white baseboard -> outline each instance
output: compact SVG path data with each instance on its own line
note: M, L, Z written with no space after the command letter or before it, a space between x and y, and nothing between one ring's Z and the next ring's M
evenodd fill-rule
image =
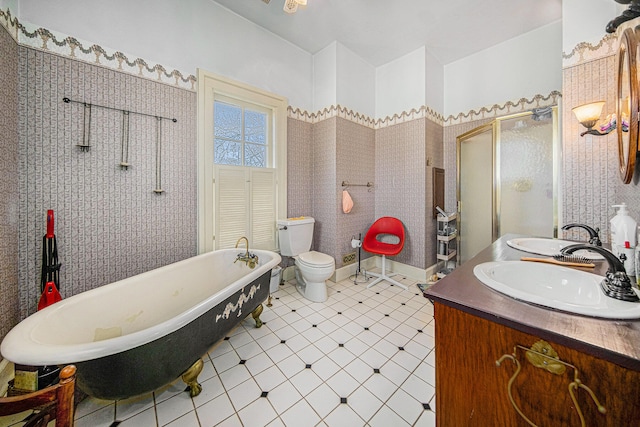
M3 358L0 362L0 396L6 396L8 388L8 382L14 378L15 373L14 364Z
M426 269L422 269L387 259L386 263L390 271L401 274L414 280L426 283L429 277L436 273L437 269L437 264L432 265ZM334 282L338 282L346 279L355 274L358 265L354 263L337 269L329 279ZM361 268L365 270L369 270L377 267L381 267L381 257L377 256L372 256L361 261ZM288 281L295 278L294 266L289 266L283 272L283 280Z

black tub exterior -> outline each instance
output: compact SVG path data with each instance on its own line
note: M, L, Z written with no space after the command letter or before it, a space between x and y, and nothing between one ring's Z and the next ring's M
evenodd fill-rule
M75 363L77 367L77 383L81 390L93 397L109 400L118 400L150 392L172 382L179 377L195 362L205 354L208 350L268 298L271 271L269 271L185 326L156 340L120 353L88 361ZM226 316L224 314L228 304L237 305L241 299L245 300L240 308ZM251 288L255 286L255 293L250 296Z

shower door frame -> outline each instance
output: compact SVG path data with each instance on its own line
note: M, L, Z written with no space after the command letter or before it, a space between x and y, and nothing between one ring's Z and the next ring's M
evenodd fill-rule
M532 111L526 111L496 118L456 137L456 204L458 215L458 231L457 244L461 255L462 236L461 222L463 214L461 204L461 147L463 141L491 130L492 144L492 174L493 178L492 199L492 242L500 236L500 214L501 192L500 169L500 139L501 122L509 120L532 115ZM560 168L561 151L559 136L559 124L558 105L553 105L552 110L552 145L553 155L552 164L553 175L552 179L553 191L552 201L553 209L552 238L558 238L559 208L558 202L560 195L560 189L558 183ZM457 259L460 264L461 256Z

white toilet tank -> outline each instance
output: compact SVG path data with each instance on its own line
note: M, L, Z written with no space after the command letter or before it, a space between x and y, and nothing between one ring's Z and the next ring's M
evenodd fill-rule
M281 256L295 256L310 250L313 236L314 222L314 218L308 217L299 217L297 218L290 218L277 221L278 235Z

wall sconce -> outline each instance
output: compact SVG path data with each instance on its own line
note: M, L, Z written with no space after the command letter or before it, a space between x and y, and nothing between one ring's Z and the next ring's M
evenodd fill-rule
M609 121L605 125L601 126L600 131L593 129L600 117L605 101L596 102L585 104L575 107L572 110L578 120L587 130L580 134L581 137L587 134L601 136L609 133L616 128L615 115L612 115Z

